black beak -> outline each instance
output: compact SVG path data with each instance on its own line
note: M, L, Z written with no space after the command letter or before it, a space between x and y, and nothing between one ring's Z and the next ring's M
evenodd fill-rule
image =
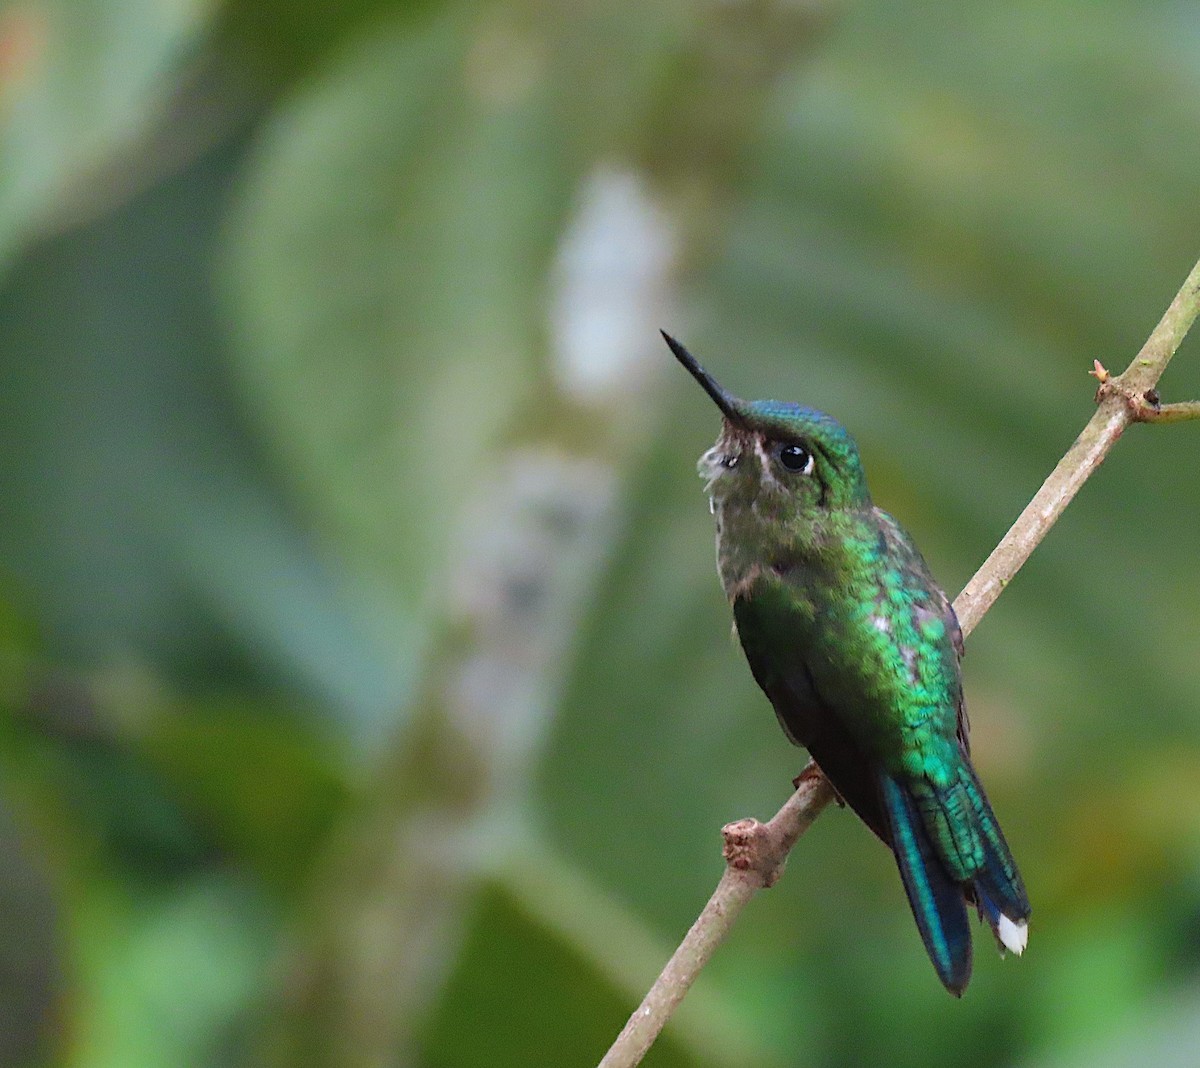
M699 364L683 345L664 331L659 331L677 359L700 384L716 404L729 422L740 427L744 426L744 419L739 410L741 402L722 388Z

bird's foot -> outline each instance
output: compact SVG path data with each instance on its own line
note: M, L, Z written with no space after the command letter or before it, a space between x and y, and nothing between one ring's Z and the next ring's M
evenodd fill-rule
M824 774L815 761L810 760L803 770L792 781L794 789L799 789L802 784L815 778L824 778ZM846 803L839 793L830 785L833 790L835 802L842 808L846 808Z

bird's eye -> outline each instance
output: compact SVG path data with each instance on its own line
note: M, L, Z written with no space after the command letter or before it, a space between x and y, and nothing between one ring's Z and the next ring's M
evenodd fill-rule
M815 461L813 455L809 450L798 444L785 444L779 448L778 457L781 465L790 472L809 474L813 471Z

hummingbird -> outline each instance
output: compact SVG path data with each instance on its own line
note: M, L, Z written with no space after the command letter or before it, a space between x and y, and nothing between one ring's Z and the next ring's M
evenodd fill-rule
M716 520L718 571L752 675L771 702L785 735L808 752L840 797L893 852L917 927L941 983L959 997L971 979L972 949L968 905L989 925L1001 950L1021 955L1027 944L1030 903L1003 833L972 765L960 667L964 641L951 603L899 522L872 503L856 443L841 423L823 412L791 403L742 400L725 391L678 341L662 332L671 351L714 401L723 416L721 434L697 464Z

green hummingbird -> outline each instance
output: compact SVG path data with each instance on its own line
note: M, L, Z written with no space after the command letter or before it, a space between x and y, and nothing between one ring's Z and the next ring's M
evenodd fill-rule
M712 398L724 417L720 437L698 462L716 520L718 570L750 668L791 742L806 748L839 795L894 853L911 908L930 958L944 987L959 997L970 979L972 959L968 904L989 924L1001 949L1021 954L1026 946L1030 905L1020 875L970 759L960 668L963 639L952 605L913 543L893 517L872 504L856 444L842 425L824 412L789 403L741 400L725 391L674 338L662 333L673 353Z

